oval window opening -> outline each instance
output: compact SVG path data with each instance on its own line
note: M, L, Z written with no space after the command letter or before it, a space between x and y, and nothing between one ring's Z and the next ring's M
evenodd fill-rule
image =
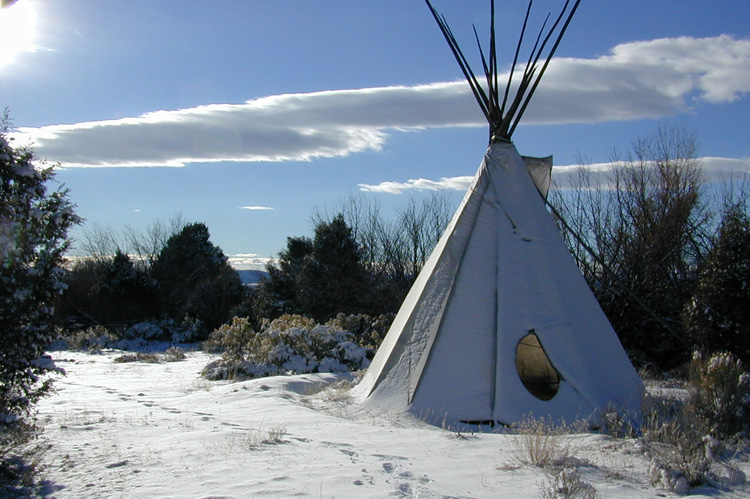
M559 390L560 376L557 370L553 367L536 334L532 332L522 338L517 345L516 354L516 366L518 374L525 388L533 395L539 399L545 401L551 400Z

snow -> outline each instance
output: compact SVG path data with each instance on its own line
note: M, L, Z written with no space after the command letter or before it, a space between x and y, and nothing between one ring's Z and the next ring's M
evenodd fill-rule
M456 434L398 414L378 413L353 401L345 387L350 375L312 374L263 378L240 382L208 381L198 375L203 367L218 356L198 351L188 352L186 361L155 363L114 363L123 351L109 349L99 354L65 351L52 352L53 361L68 373L56 382L57 393L39 403L38 417L50 446L44 457L47 498L246 498L265 497L368 498L401 497L440 498L541 497L543 487L556 476L566 476L560 467L541 468L520 462L524 436L496 433ZM670 497L674 494L649 485L649 461L635 441L590 433L563 436L565 450L556 464L575 468L582 483L592 484L600 498ZM723 491L708 487L690 490L694 496L750 497L750 487L741 483L750 470L746 462L731 463L739 470L728 469Z

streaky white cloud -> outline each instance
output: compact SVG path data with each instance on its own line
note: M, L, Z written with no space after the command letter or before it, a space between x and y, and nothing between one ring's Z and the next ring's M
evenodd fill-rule
M276 208L264 206L243 206L239 208L242 209L253 211L262 211L273 210Z
M238 104L214 104L172 111L156 111L138 117L21 129L14 136L22 142L33 141L39 156L67 167L138 166L182 166L189 163L214 162L259 162L303 161L380 150L392 132L424 129L429 127L486 126L465 82L457 81L407 87L399 86L270 96ZM527 124L590 123L664 117L688 110L697 102L713 104L734 101L750 93L750 40L723 35L710 38L679 37L627 43L614 47L610 53L593 59L559 58L551 62L544 79L522 121Z
M472 176L460 176L458 177L444 177L437 181L422 178L418 179L410 179L405 182L388 181L373 185L367 184L358 184L360 191L397 194L401 194L408 191L417 190L452 190L463 191L467 189L473 178Z
M750 175L750 158L698 157L702 167L704 180L708 182L721 182L740 179ZM584 168L592 174L592 180L599 181L605 186L613 169L623 162L610 162L608 163L597 163L585 165L576 165L554 166L553 171L553 179L557 187L565 189L571 187L575 181L579 168Z
M430 190L447 189L461 191L467 190L473 177L469 176L460 176L456 177L444 177L437 181L425 179L410 179L405 182L387 181L375 185L359 184L360 191L396 194L401 194L415 190ZM750 175L750 158L739 159L733 158L709 157L701 157L700 160L706 182L727 181L731 179L741 179ZM579 173L579 169L583 168L591 174L594 182L600 181L602 185L606 185L610 175L615 167L622 164L622 162L609 162L580 165L562 165L553 167L552 178L557 188L566 189L572 186Z

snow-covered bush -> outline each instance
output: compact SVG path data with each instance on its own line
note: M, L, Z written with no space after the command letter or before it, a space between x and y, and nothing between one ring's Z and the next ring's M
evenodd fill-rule
M134 362L153 363L159 363L163 361L160 356L154 353L137 352L132 354L124 354L117 357L113 359L113 363L130 363Z
M337 316L326 323L329 326L351 332L355 336L357 345L368 349L368 358L371 359L382 342L395 317L392 313L375 316L371 316L366 314L354 314L348 315L340 313Z
M169 318L164 320L155 320L140 322L126 329L123 334L123 338L130 339L140 339L148 341L168 341L176 336L180 337L183 333L179 325L174 321Z
M184 349L174 346L167 349L164 353L163 357L166 362L178 362L186 359L186 355Z
M65 349L82 351L98 352L104 348L112 348L119 338L104 326L96 326L90 328L73 331L65 335L62 339Z
M224 324L210 334L208 338L203 344L203 348L205 351L222 353L225 360L235 360L239 361L244 360L248 347L253 336L256 334L252 327L248 318L240 317L234 317L230 324Z
M711 467L713 459L713 446L716 442L701 432L700 425L692 426L690 422L690 417L684 410L675 419L658 421L644 429L643 439L645 446L646 453L651 460L649 474L652 485L659 486L678 493L686 493L685 487L697 485L703 483Z
M741 361L729 353L717 353L710 355L695 353L688 369L687 397L651 395L645 399L641 429L643 448L651 461L647 473L652 484L678 494L688 493L691 486L706 484L737 483L740 475L731 469L726 477L721 474L727 439L746 429L750 413L750 376L745 371Z
M718 438L724 438L747 429L750 418L750 374L744 368L742 362L731 353L723 352L705 356L696 352L690 364L688 389L689 395L685 412L694 413L705 426L704 431Z
M209 345L217 345L224 351L222 359L212 362L204 369L203 374L210 379L243 378L251 378L282 374L296 374L316 372L346 372L363 368L369 365L366 349L356 344L353 334L331 325L319 325L311 319L295 315L285 315L267 324L260 332L253 331L247 319L235 318L230 325L223 326L210 335Z
M6 113L0 125L0 424L11 423L29 414L35 402L51 388L50 380L42 378L45 373L60 371L51 360L42 358L44 351L56 334L51 324L55 302L64 289L61 279L64 273L61 267L64 252L68 247L68 230L80 221L68 199L68 191L58 186L54 191L49 188L54 181L53 168L35 164L33 153L25 149L14 149L7 138L8 120Z
M709 435L709 426L706 418L692 410L684 398L673 395L652 395L646 397L644 404L641 437L642 448L650 462L647 472L652 485L680 494L686 493L691 486L704 483L711 469L719 442Z
M126 329L122 335L123 339L130 339L150 341L170 341L174 343L189 343L195 341L199 334L200 321L186 317L183 321L179 323L171 319L155 320L140 322Z

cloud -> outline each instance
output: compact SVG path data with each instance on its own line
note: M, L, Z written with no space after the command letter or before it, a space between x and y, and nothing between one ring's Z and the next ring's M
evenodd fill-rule
M189 163L214 162L254 162L309 161L316 158L341 156L382 149L390 133L434 127L486 126L465 82L458 81L408 87L401 86L269 96L239 104L215 104L180 110L151 112L138 117L21 129L14 136L22 142L33 141L39 156L67 167L138 166L164 166L179 167ZM590 123L664 117L685 111L700 102L713 104L738 100L750 91L750 39L737 39L723 35L711 38L670 38L621 44L613 48L609 54L592 59L560 58L552 62L522 122L528 124Z
M374 185L362 184L358 185L361 191L372 192L396 194L400 194L407 191L414 190L450 190L465 191L473 178L472 176L460 176L458 177L444 177L437 181L425 179L410 179L405 182L399 182L389 181Z
M472 176L460 176L456 177L441 178L438 182L426 179L411 179L405 182L388 181L373 185L359 184L360 191L395 194L401 194L414 190L432 190L447 189L461 191L465 191L473 178ZM750 181L750 158L741 159L714 157L704 157L700 159L703 168L704 178L707 182L736 180L746 178ZM557 187L563 189L570 188L574 183L581 165L563 165L553 167L552 177ZM610 174L618 162L596 163L582 166L591 173L593 182L600 181L605 186Z
M239 208L242 209L253 211L259 211L272 210L276 209L272 207L260 206L244 206Z
M723 182L731 180L740 180L744 178L750 179L750 158L739 159L733 158L709 157L700 158L705 182ZM554 166L553 171L553 179L559 188L569 188L575 180L578 173L579 165L567 165L565 166ZM584 166L593 174L592 180L600 180L603 184L607 183L609 175L618 163L597 163Z

